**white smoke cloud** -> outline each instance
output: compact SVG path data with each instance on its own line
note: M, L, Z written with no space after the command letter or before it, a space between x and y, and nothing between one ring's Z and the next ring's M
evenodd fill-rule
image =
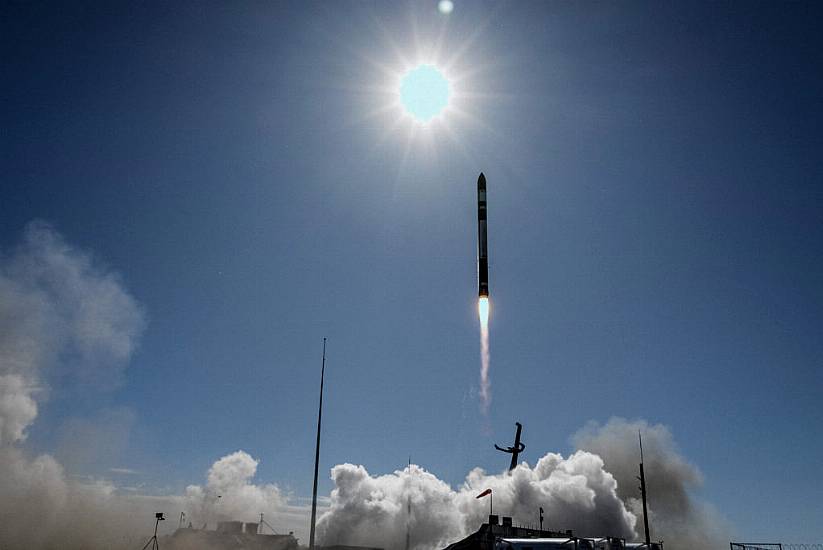
M101 479L69 477L60 462L48 453L33 457L20 446L38 415L38 404L58 387L62 391L74 383L88 390L106 391L118 385L145 324L143 313L117 275L101 266L87 253L68 244L52 227L40 221L27 225L21 244L7 253L0 253L0 496L0 516L4 521L0 534L0 548L113 550L140 547L153 530L153 513L160 510L172 515L184 510L192 521L212 522L224 519L257 520L262 512L276 525L275 515L301 520L302 508L289 506L276 485L252 485L258 462L241 450L220 459L209 469L206 487L190 486L184 495L156 497L138 494L122 495L113 484ZM88 418L66 419L56 450L63 463L75 469L90 465L105 468L127 445L128 432L136 417L130 409L102 409ZM160 523L161 533L175 522ZM132 472L122 468L109 468L114 472Z
M404 548L407 520L414 535L412 542L416 547L432 547L443 541L454 541L465 533L465 516L457 507L457 494L444 482L422 469L414 465L404 470L377 477L371 476L364 467L350 464L343 464L333 467L331 473L336 486L331 495L330 510L320 517L318 524L318 538L325 545L337 544L360 545L394 549ZM413 515L406 514L410 502Z
M153 515L155 511L182 510L182 498L175 497L121 496L110 482L102 480L75 480L66 475L63 468L52 456L45 454L32 458L20 449L10 446L0 448L0 515L3 519L0 535L0 548L35 550L125 550L142 547L154 528Z
M512 473L488 474L481 469L473 469L459 488L455 489L417 466L383 476L372 476L361 466L346 464L335 466L330 473L335 484L329 509L319 520L319 535L324 544L353 544L396 549L405 547L407 527L411 535L411 547L421 550L442 548L474 531L488 516L488 500L477 501L475 497L487 488L493 489L495 513L512 516L516 523L535 524L537 508L545 508L545 528L563 531L571 528L578 536L617 536L640 541L643 532L642 509L637 481L639 458L637 431L643 432L652 539L665 541L668 550L725 547L729 539L729 527L712 506L695 498L692 493L702 482L700 471L681 456L667 427L641 421L631 422L614 418L605 425L590 423L572 438L578 450L566 458L551 452L539 459L534 467L522 462Z
M395 549L404 547L408 523L412 547L422 549L441 548L469 534L487 519L488 500L477 500L476 495L488 488L492 489L496 513L512 516L516 521L533 523L536 512L541 505L546 512L547 527L570 529L581 535L607 535L632 537L636 519L616 494L617 484L612 475L603 469L603 462L597 455L578 451L567 458L551 453L540 459L534 468L523 462L511 473L489 474L478 468L471 471L460 488L454 491L449 485L417 466L382 476L373 477L361 466L343 464L332 468L332 478L335 483L329 511L321 517L319 524L320 537L324 544L355 544Z
M197 526L222 520L259 521L259 514L262 513L271 519L282 511L286 506L286 498L275 484L255 485L251 482L256 472L259 462L241 450L218 459L208 471L206 486L192 485L186 488L185 504L193 524Z
M641 419L631 422L621 418L612 418L604 425L590 423L572 437L576 446L603 457L606 469L614 475L618 482L618 495L638 517L638 535L642 535L643 528L642 507L636 477L639 471L638 432L642 433L651 536L653 540L665 540L667 550L676 550L690 548L720 548L728 544L730 527L726 521L711 505L695 497L693 493L702 485L703 477L699 469L682 457L668 428L659 424L651 425Z
M4 518L0 539L1 548L55 548L94 547L86 539L100 539L101 532L90 517L112 516L107 504L112 497L112 486L98 482L82 484L68 481L62 467L52 456L45 454L32 458L16 446L25 441L28 429L38 416L38 401L47 398L51 377L63 384L82 383L85 388L107 389L117 385L144 326L143 314L116 275L96 264L88 254L71 246L48 224L34 221L26 227L21 244L8 253L0 253L0 495L0 517ZM83 513L93 509L91 516Z
M37 404L33 397L34 389L21 375L15 374L0 375L0 445L24 440L26 436L25 430L36 418L38 411Z
M118 385L145 324L141 309L122 284L118 276L95 262L90 255L68 244L52 227L40 221L27 225L21 244L7 254L0 254L0 495L0 516L4 521L0 534L0 548L107 550L139 547L152 529L155 510L173 514L185 511L193 521L213 522L223 519L258 520L261 512L276 524L274 516L299 517L301 509L289 506L277 486L252 484L258 462L245 452L237 451L216 461L209 471L205 487L190 486L184 495L155 497L137 494L123 496L110 481L67 476L61 463L48 453L33 457L20 447L38 414L38 403L47 398L51 387L81 385L86 390L106 391ZM129 429L136 419L132 410L104 408L88 418L66 419L56 451L63 463L75 469L90 465L105 468L126 446ZM170 529L171 520L160 528Z

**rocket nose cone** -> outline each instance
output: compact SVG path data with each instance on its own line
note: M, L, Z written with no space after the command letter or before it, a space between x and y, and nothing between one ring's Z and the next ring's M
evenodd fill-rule
M486 185L485 175L481 172L478 178L478 182L477 183L479 188L485 189Z

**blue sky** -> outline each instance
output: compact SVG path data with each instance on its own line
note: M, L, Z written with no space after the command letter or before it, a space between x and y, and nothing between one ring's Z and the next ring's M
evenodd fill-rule
M811 3L457 3L449 16L438 13L435 2L19 5L2 7L2 177L0 247L13 248L31 219L48 220L65 238L117 272L145 313L147 326L120 388L85 399L80 391L53 391L28 435L32 450L53 450L68 419L115 415L130 434L109 462L78 466L78 474L100 475L112 466L139 470L146 487L173 491L200 480L214 459L241 448L262 460L256 477L309 495L321 341L329 338L322 471L347 460L386 473L412 459L454 485L475 465L496 471L508 463L491 443L509 443L516 419L524 424L525 460L572 449L569 437L590 420L641 418L670 426L683 454L705 474L702 495L729 519L743 538L821 541L821 492L816 482L823 442L823 338L823 159L823 46L819 37L820 8ZM421 129L392 106L391 76L435 50L459 81L453 106L438 122ZM478 403L479 344L476 311L476 176L482 169L488 178L492 404L485 418ZM332 482L321 475L321 491L328 493Z

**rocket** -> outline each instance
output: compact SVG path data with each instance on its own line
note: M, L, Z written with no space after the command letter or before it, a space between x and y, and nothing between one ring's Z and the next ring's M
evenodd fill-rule
M478 200L478 297L489 297L488 278L488 262L487 239L487 213L486 190L486 182L484 174L481 172L478 178L477 184Z

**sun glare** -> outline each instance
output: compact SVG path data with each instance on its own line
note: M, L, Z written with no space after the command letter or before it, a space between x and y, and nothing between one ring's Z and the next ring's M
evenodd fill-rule
M418 121L425 123L441 113L449 103L450 89L449 82L440 70L432 65L424 64L413 69L403 76L400 85L400 101L406 111Z
M419 154L425 156L418 158L436 161L443 152L456 153L470 159L474 155L463 135L482 128L486 135L495 135L482 119L480 106L494 96L485 90L484 75L489 69L480 39L489 22L481 20L474 26L475 30L467 34L448 22L447 12L457 9L451 0L439 0L440 14L430 6L425 14L414 8L410 11L408 25L387 25L375 19L377 34L368 37L362 48L353 50L359 62L351 74L351 80L343 81L339 86L352 92L351 98L359 103L349 124L367 124L376 130L375 143L368 155L375 155L388 143L402 147L397 170L404 171L407 162ZM341 43L341 50L350 47Z

